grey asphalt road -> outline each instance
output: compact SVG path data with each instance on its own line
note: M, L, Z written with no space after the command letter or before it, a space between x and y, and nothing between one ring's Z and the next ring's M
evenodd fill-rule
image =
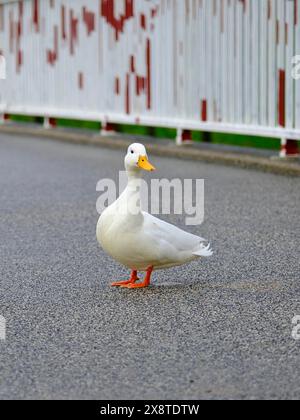
M123 152L42 140L0 135L0 189L1 193L0 248L1 267L0 300L0 314L7 319L7 341L0 341L0 399L209 399L300 398L300 342L292 338L292 318L300 312L299 226L300 180L233 168L154 157L158 177L205 178L205 224L188 230L210 239L215 252L213 257L181 268L155 273L153 285L150 289L129 291L109 288L109 282L126 278L128 273L102 252L95 239L95 228L98 216L95 207L97 197L96 184L100 178L116 178L123 164ZM184 228L182 216L171 216L170 221Z

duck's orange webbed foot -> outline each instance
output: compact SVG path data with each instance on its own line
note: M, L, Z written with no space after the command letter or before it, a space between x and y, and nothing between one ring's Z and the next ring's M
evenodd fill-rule
M153 267L150 267L147 271L146 278L145 276L144 282L140 283L136 283L136 282L125 285L122 285L122 287L130 289L144 288L149 287L151 280L151 276L153 271Z
M133 271L129 280L125 281L115 282L110 285L113 287L118 287L127 286L133 284L140 279L138 278L137 274L137 271Z

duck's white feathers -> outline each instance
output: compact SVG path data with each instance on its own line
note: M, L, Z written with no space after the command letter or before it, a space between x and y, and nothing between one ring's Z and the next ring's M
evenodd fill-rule
M128 153L125 159L125 163L129 179L127 187L118 199L101 214L97 227L97 237L104 250L118 262L133 270L145 271L151 266L155 270L177 266L190 262L198 258L211 256L212 252L209 246L204 245L204 239L184 231L141 210L140 198L136 191L140 191L141 177L140 171L136 167L136 159L147 154L143 145L136 144L129 147ZM131 212L131 204L137 204L137 212Z
M119 214L117 210L123 197L120 197L119 201L114 204L103 213L99 220L97 231L98 239L105 251L122 264L133 270L147 270L151 265L156 270L178 266L192 261L200 257L206 257L212 255L209 246L205 247L203 243L204 239L184 231L145 212L141 212L137 215L125 214Z

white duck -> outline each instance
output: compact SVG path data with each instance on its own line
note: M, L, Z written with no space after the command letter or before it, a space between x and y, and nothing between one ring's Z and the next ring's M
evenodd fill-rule
M128 177L128 185L117 201L107 208L100 217L97 227L97 237L98 241L106 252L117 261L132 270L130 280L113 283L112 286L119 286L129 288L144 288L150 285L152 271L183 265L201 257L210 257L212 253L210 246L204 247L204 239L196 236L154 217L148 213L141 211L140 190L143 170L154 171L154 167L149 163L145 147L140 144L133 144L128 148L128 152L125 158L125 165ZM147 273L143 283L138 283L138 271L143 271Z

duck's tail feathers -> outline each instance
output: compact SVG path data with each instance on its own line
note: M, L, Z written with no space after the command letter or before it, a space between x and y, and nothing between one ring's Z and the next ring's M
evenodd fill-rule
M200 246L200 249L194 252L193 251L193 255L200 257L209 257L213 255L213 251L212 251L209 243L207 247L205 247L202 243Z

